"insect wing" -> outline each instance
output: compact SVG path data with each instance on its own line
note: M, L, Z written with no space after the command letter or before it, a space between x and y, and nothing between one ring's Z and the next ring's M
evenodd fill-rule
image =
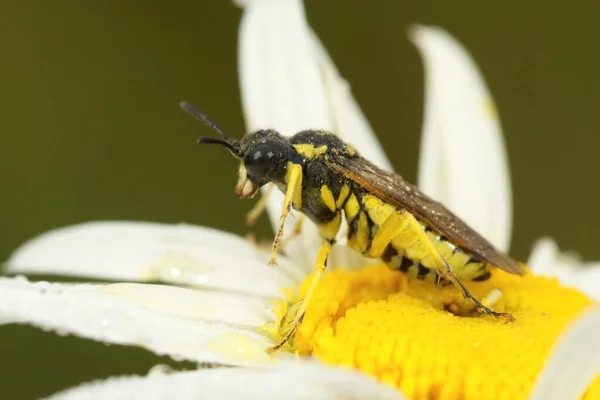
M469 252L484 261L511 273L522 275L525 273L518 262L499 251L490 243L441 204L431 199L421 192L413 185L407 182L399 175L382 170L367 160L361 157L348 157L338 154L329 159L328 164L333 170L343 175L391 205L400 209L404 209L413 214L416 219L426 224L446 238L453 244Z

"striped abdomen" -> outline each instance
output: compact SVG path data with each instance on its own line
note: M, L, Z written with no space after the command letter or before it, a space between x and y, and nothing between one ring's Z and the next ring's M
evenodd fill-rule
M354 191L348 198L344 206L344 210L349 226L348 245L368 257L383 259L391 269L396 269L406 272L411 277L435 282L439 279L435 263L413 229L403 217L399 210L371 194L360 191ZM473 255L454 245L424 224L420 225L436 249L451 267L454 273L459 279L474 280L484 280L490 276L486 264L476 259ZM395 226L393 235L386 234L391 225Z

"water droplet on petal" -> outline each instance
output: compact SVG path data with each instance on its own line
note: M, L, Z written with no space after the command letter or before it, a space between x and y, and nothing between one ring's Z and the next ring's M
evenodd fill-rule
M241 364L267 364L273 362L274 358L268 355L265 350L267 348L265 344L249 336L241 334L231 333L219 337L214 339L209 343L209 347L231 362Z

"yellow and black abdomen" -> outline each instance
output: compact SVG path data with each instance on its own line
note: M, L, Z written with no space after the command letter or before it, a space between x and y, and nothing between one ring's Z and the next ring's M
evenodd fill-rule
M411 277L436 282L438 281L438 272L427 248L401 211L372 194L358 190L353 192L348 198L344 205L344 210L349 226L348 245L368 257L383 259L391 269L395 269L405 272ZM451 243L422 222L421 227L437 251L451 267L454 273L459 279L474 280L486 280L490 275L486 263L479 261L476 257Z
M439 273L430 252L418 233L410 224L403 211L388 203L344 177L332 172L320 158L315 157L304 167L300 210L316 224L322 237L334 242L341 224L343 211L349 227L347 240L348 246L370 258L381 258L390 268L405 272L411 277L437 282ZM469 280L483 280L489 278L488 265L478 259L472 254L453 244L425 224L419 224L436 250L448 264L457 278ZM305 156L312 154L302 147Z

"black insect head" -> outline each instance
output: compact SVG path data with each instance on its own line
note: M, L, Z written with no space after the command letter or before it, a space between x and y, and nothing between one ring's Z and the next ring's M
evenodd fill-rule
M181 108L197 119L203 122L218 134L221 138L200 137L196 143L217 144L226 148L237 158L242 160L246 170L247 176L254 184L260 187L269 182L284 182L287 165L290 155L296 155L288 139L273 130L261 130L248 134L238 141L228 136L209 118L186 101L180 103Z

